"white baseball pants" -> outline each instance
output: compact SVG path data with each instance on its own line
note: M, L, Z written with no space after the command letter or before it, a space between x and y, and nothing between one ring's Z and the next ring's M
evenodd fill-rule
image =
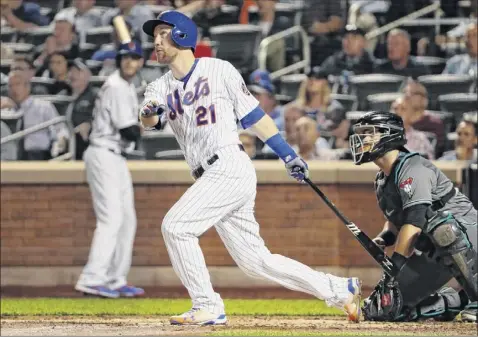
M84 157L87 180L90 188L95 214L97 219L96 228L90 250L88 261L78 281L80 285L91 286L103 285L115 289L127 284L127 275L130 269L137 222L134 201L134 194L131 176L125 158L101 147L89 146L85 152Z
M276 282L287 288L307 293L326 301L328 305L342 307L348 297L347 279L316 271L301 263L280 255L271 253L266 247L259 233L259 224L255 221L254 210L257 180L254 167L247 154L240 151L237 145L223 148L217 152L219 159L209 167L203 166L206 170L202 177L197 180L168 212L162 223L162 232L174 270L188 291L193 303L193 307L203 308L213 313L223 314L225 310L221 296L214 292L202 252L197 238L214 225L229 252L240 268L249 276L265 278Z

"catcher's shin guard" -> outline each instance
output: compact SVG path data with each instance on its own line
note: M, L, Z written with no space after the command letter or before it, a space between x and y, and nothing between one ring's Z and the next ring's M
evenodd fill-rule
M442 250L442 256L444 264L449 268L451 272L468 296L471 301L478 301L478 259L477 252L472 246L463 230L452 216L448 215L445 219L441 217L441 220L430 219L428 227L431 239L437 247ZM438 219L438 216L433 217Z

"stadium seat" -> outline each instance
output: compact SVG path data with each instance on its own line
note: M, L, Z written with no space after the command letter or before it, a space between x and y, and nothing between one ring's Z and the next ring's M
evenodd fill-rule
M0 119L5 122L10 129L12 133L15 133L21 130L21 119L23 115L21 112L16 112L12 110L6 109L2 109L0 113Z
M98 76L99 73L103 66L103 62L101 61L92 60L88 59L85 63L91 72L93 76Z
M146 42L142 44L142 48L144 57L145 60L149 60L154 49L154 44L151 42Z
M36 92L36 93L40 92L45 93L50 93L53 88L55 81L55 80L49 78L39 77L33 77L30 82L31 84L31 88L32 92Z
M346 113L346 119L348 120L353 124L360 118L365 114L368 112L366 111L349 111L347 112Z
M74 102L74 97L70 96L60 95L37 95L35 96L31 96L36 98L37 99L48 101L52 103L54 105L60 116L65 116L67 115L67 111L70 105L70 104Z
M428 92L429 100L429 109L438 109L439 107L438 96L447 94L456 93L465 93L470 92L471 87L473 83L473 78L469 76L465 75L447 75L442 74L438 75L427 75L418 77L418 81L423 84L426 88Z
M43 45L48 37L49 36L53 33L53 29L52 26L46 26L42 27L37 27L34 29L28 30L22 33L23 35L23 42L31 44L35 46L39 46Z
M438 96L439 105L441 110L444 111L450 112L454 114L455 122L459 122L462 117L463 113L476 110L477 106L478 95L475 93L455 93L451 94L447 94Z
M100 45L111 43L112 39L112 35L114 28L111 26L103 26L101 27L97 27L86 30L85 37L85 43L89 43L93 44L97 46L102 46Z
M91 59L93 55L99 48L97 45L90 43L80 43L79 48L79 57L85 60L87 60Z
M17 37L17 31L14 29L10 27L5 27L7 26L3 27L2 27L0 31L0 40L2 43L7 42L5 43L10 43L15 42L15 41Z
M274 95L277 102L281 105L285 105L291 102L296 98L288 95L277 94L275 95Z
M154 157L158 160L184 160L185 158L182 150L167 150L163 151L160 151L156 152Z
M108 76L92 76L90 79L90 83L93 87L97 88L101 88L105 81L106 81L107 77Z
M280 94L292 97L295 99L296 98L301 84L308 77L304 74L292 74L288 75L285 75L280 78Z
M6 76L10 72L10 68L12 63L12 60L6 59L0 59L0 69L1 73L5 74Z
M391 105L396 99L402 96L402 94L398 92L393 92L391 93L383 93L375 94L367 96L367 103L370 110L381 111L390 111Z
M443 71L445 67L447 59L443 58L430 56L418 56L414 59L418 62L423 64L429 68L433 75L434 74L441 74Z
M169 10L174 9L170 6L160 5L146 5L153 13L156 18L160 13L161 13L167 10Z
M396 75L386 74L367 74L365 75L355 75L350 77L351 93L357 96L358 100L358 108L362 110L368 109L367 102L367 97L372 94L398 92L405 80L405 77Z
M356 110L358 104L357 97L353 95L337 94L331 94L331 99L336 100L344 107L345 111L349 111Z
M16 55L20 54L27 55L31 55L34 51L35 47L33 44L25 43L6 43L2 42L2 46L6 48L12 49L15 54Z
M260 44L262 31L260 27L254 25L242 24L234 24L230 25L221 25L210 28L210 36L211 40L217 43L216 57L230 62L241 74L247 74L257 68L257 62L256 53Z
M158 152L170 150L180 150L179 145L174 135L156 131L145 131L141 139L140 149L145 152L145 156L147 160L152 160L156 159L156 153Z
M58 12L69 5L71 1L67 0L40 0L42 1L37 1L37 3L41 4L41 7L50 9L53 13L57 13Z

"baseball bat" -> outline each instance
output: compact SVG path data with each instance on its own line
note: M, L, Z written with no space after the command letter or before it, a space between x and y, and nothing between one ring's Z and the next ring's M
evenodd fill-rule
M372 257L382 268L386 274L392 277L396 276L398 272L397 268L391 259L387 256L383 250L370 239L370 237L359 228L343 214L339 211L337 207L327 197L309 178L304 178L305 182L318 194L327 205L354 235L355 237L364 248Z
M119 15L119 16L114 17L113 22L117 36L121 44L127 43L131 42L131 37L125 21L123 16Z

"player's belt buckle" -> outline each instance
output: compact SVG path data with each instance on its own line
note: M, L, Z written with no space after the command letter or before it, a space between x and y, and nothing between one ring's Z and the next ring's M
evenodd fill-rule
M193 171L193 175L196 180L198 179L204 174L205 170L201 165L200 167ZM220 157L216 154L207 160L207 164L210 165L214 164L219 158ZM240 151L245 151L243 145L241 144L237 145L239 146Z

